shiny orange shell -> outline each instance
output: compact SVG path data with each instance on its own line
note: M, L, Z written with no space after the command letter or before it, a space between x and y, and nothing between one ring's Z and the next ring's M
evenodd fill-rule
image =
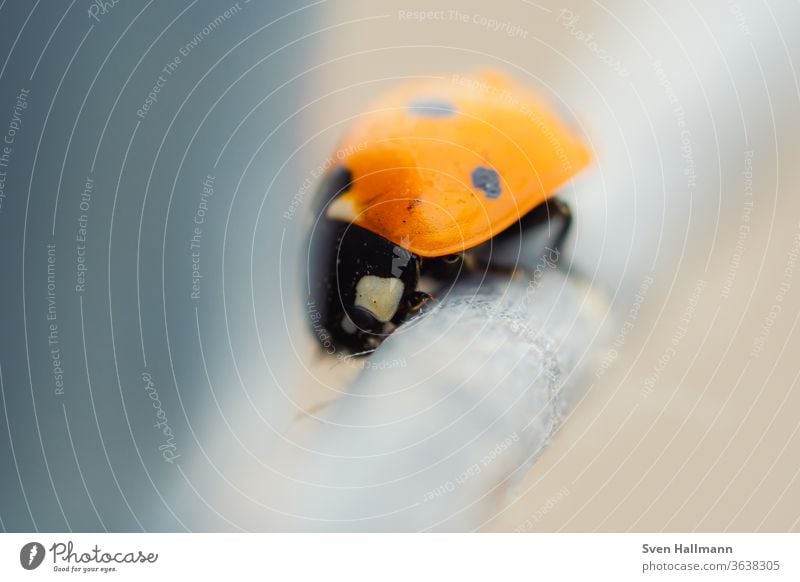
M513 224L545 200L589 162L588 150L536 95L496 73L486 72L473 76L416 81L399 86L372 105L356 122L338 148L337 158L352 173L352 187L332 202L326 211L329 218L352 222L423 257L435 257L460 252L486 241Z

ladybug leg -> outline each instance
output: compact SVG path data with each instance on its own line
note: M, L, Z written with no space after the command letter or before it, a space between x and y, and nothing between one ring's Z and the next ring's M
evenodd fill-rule
M471 259L477 266L488 271L529 273L542 268L542 264L552 268L557 265L572 222L572 216L569 206L558 198L551 198L521 218L517 224L513 225L490 240L470 250Z
M545 206L549 211L549 218L552 234L549 238L547 247L555 251L559 257L561 250L572 226L572 213L570 207L564 202L557 197L540 206Z
M424 310L429 305L435 301L433 296L425 292L417 291L401 301L401 304L391 322L398 326L410 317Z

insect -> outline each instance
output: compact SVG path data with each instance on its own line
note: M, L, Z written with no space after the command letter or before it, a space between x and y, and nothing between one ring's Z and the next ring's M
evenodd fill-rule
M544 254L560 248L571 222L570 209L553 194L589 162L589 153L581 141L558 119L538 96L497 72L481 72L467 80L461 77L416 81L399 85L368 108L347 132L317 192L315 214L308 245L308 308L315 334L328 352L361 353L373 350L405 320L424 309L460 277L488 269L510 271L531 269Z

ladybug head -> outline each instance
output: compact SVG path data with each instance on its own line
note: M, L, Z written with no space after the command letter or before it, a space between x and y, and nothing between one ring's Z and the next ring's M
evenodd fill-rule
M341 349L350 352L359 352L374 349L402 322L419 302L417 287L419 281L420 259L408 250L359 226L322 217L312 234L310 248L311 256L309 276L309 285L312 293L311 302L317 315L311 319L317 332L317 325L327 333L316 335L324 345L323 338L329 336L334 351Z

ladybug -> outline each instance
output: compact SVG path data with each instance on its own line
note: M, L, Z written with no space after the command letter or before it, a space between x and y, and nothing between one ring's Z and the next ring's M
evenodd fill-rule
M473 76L416 80L398 86L379 99L349 128L317 190L314 220L308 244L308 311L315 336L329 353L363 354L374 350L386 337L411 316L421 311L460 277L487 269L511 272L532 268L545 253L557 254L571 223L570 209L553 194L589 162L588 149L538 96L497 72L483 72Z

